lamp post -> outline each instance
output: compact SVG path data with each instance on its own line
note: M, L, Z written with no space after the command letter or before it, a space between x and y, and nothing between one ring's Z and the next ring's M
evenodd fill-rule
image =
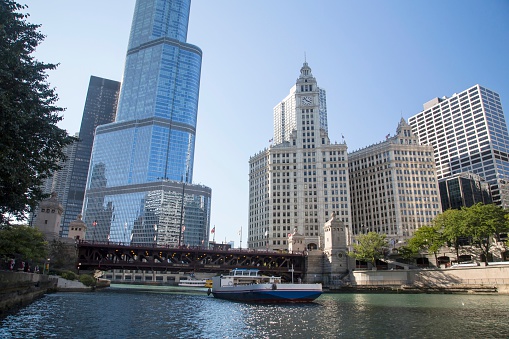
M43 274L44 275L47 270L48 272L48 276L49 274L50 258L47 258L47 260L45 264L44 263Z

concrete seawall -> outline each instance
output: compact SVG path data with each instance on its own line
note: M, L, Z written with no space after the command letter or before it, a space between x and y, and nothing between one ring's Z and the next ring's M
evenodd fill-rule
M49 292L55 291L57 286L57 279L53 277L40 274L22 272L0 271L0 318L11 312L31 303L31 302Z
M484 293L509 294L509 265L499 265L495 264L487 266L427 269L405 270L355 270L350 274L351 287L357 290L370 289L393 289L405 291L424 292L467 293Z

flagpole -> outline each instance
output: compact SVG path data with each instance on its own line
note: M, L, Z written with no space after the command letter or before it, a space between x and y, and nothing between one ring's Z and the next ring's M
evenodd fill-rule
M242 225L239 232L240 238L240 249L242 249Z

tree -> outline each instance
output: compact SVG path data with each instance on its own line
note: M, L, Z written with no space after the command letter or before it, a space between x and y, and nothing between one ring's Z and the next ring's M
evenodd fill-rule
M19 258L22 260L30 260L37 261L44 260L47 256L47 244L42 233L37 229L27 226L7 226L0 230L0 256L4 259L15 258Z
M441 248L445 242L443 235L441 233L437 227L429 226L423 226L415 231L414 235L410 239L407 246L415 251L425 250L434 254L435 258L435 262L438 263L437 253Z
M70 270L74 269L77 261L77 255L75 245L74 243L71 244L65 243L59 239L55 239L48 243L48 256L51 260L52 268L55 270L62 270L60 269Z
M419 252L416 249L409 246L402 246L396 249L399 256L407 262L409 263L412 262L415 257Z
M358 243L353 244L353 251L348 254L358 260L369 262L375 267L376 265L376 261L384 257L384 254L388 247L388 243L385 234L379 234L375 232L371 232L359 235L357 239Z
M64 147L73 143L77 139L68 135L66 131L55 126L63 117L59 114L65 110L55 105L59 97L47 82L47 71L56 69L57 65L40 62L35 59L31 55L44 37L37 29L41 26L28 23L26 19L29 15L18 12L27 8L11 0L0 0L0 173L0 224L8 224L12 217L22 221L44 196L41 187L42 182L59 168L57 161L66 159L63 151Z
M506 217L507 212L500 207L493 204L486 204L479 203L468 208L462 208L462 212L466 214L463 220L465 228L465 234L471 238L473 243L479 248L484 256L484 260L487 266L491 248L493 244L492 239L501 233L507 232L508 228L508 225Z
M456 257L459 258L459 248L461 243L460 240L466 236L463 218L465 217L465 213L462 210L450 209L437 216L434 220L434 226L439 229L443 236L445 241L451 246L455 248L456 252Z

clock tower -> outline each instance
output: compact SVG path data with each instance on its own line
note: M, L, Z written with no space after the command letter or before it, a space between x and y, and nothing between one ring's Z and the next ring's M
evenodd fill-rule
M320 253L316 258L315 266L321 276L323 265L322 252L324 248L324 224L330 219L333 212L337 217L337 222L343 222L348 226L350 217L349 202L348 156L346 143L331 142L328 135L326 97L326 91L319 86L307 62L303 62L288 95L274 107L274 137L269 140L270 146L252 157L249 162L250 208L248 247L256 249L268 248L287 251L290 245L293 251L301 251L295 246L301 246L312 255ZM346 269L346 264L342 264L341 269ZM329 272L334 272L329 266ZM332 263L336 265L337 259Z

